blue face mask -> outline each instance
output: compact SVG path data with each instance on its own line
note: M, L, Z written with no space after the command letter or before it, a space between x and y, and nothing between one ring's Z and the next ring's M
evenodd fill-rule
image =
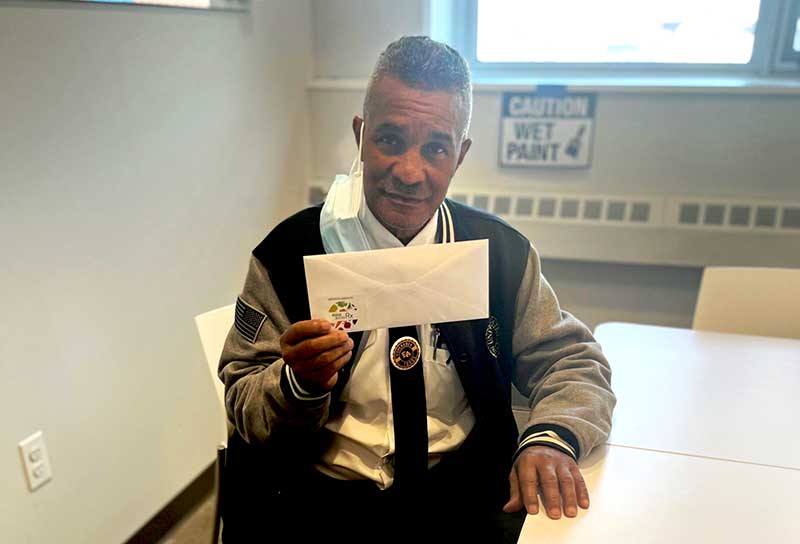
M363 168L361 157L365 122L361 123L358 154L355 159L348 175L337 175L334 180L327 194L320 216L320 231L324 248L327 254L354 251L360 251L370 249L369 243L359 216L360 207L365 204L363 194Z

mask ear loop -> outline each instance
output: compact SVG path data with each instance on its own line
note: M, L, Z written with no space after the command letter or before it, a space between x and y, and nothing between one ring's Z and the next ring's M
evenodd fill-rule
M363 141L364 137L364 131L365 121L362 121L360 128L359 143L358 149L358 153L352 164L349 172L349 176L352 177L356 173L361 174L363 165L362 158Z

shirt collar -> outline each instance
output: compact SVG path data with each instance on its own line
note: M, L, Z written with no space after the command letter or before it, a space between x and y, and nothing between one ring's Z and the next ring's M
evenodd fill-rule
M404 244L383 226L374 215L367 204L364 196L362 194L362 202L359 211L359 217L370 245L370 249L384 249L389 248L404 247ZM431 244L435 242L438 223L436 212L422 229L407 245L412 246Z

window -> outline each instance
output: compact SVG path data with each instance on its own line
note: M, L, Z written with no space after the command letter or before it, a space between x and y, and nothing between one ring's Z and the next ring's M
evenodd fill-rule
M457 11L451 31L452 41L470 61L476 76L585 75L686 76L765 75L778 70L797 71L800 58L800 0L460 0L452 3Z
M795 33L794 38L792 41L793 45L791 50L795 53L800 53L800 17L798 17L795 27Z
M484 62L618 63L623 62L666 63L747 64L751 60L760 0L563 0L556 2L549 0L478 0L477 33L477 60Z

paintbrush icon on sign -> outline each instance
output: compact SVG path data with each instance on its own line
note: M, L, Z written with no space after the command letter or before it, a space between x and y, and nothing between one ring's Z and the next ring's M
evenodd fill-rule
M565 153L573 158L577 158L582 144L581 140L585 132L586 125L581 125L576 134L573 138L571 138L567 146L566 145Z

